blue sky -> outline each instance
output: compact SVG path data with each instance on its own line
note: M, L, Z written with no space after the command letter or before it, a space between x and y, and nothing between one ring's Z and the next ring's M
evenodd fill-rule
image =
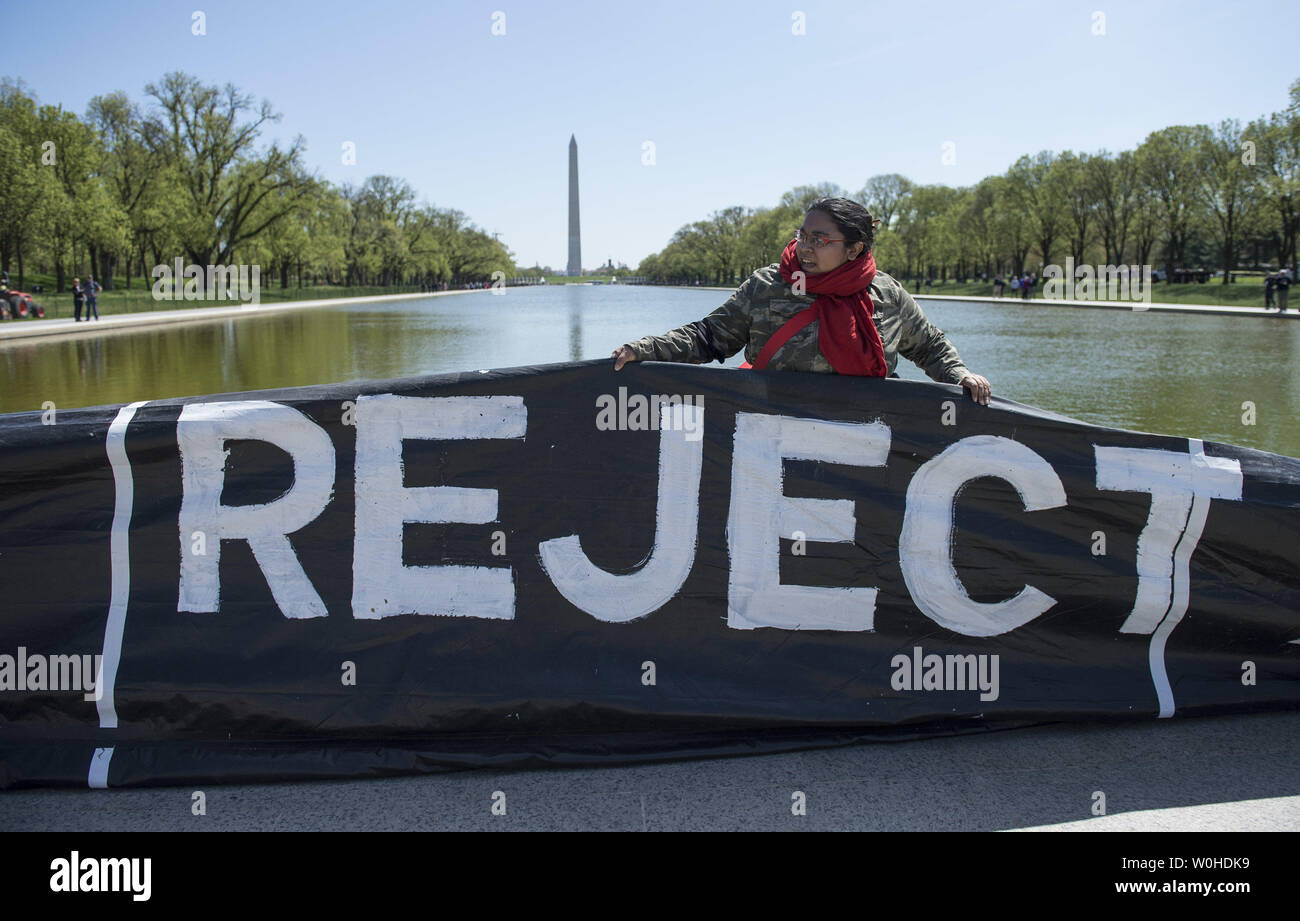
M90 97L120 89L144 104L144 85L176 69L268 99L283 116L267 137L305 136L307 167L339 184L383 172L407 179L425 201L462 210L487 232L497 232L522 264L566 264L567 142L576 134L580 158L584 265L592 268L610 258L632 264L663 247L677 228L725 206L769 206L794 185L830 180L854 192L876 173L898 172L920 183L970 184L1037 150L1131 150L1152 130L1174 124L1250 119L1286 108L1288 85L1300 75L1295 2L888 2L802 0L729 2L407 2L403 0L121 0L0 0L7 48L23 48L0 63L0 74L22 78L41 101L83 112ZM341 164L343 142L356 143L357 165ZM191 34L194 10L206 14L206 35ZM643 164L643 142L654 142L654 165Z

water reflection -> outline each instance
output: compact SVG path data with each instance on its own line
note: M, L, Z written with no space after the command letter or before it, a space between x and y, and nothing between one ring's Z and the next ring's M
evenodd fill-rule
M565 287L569 308L569 360L577 361L582 359L582 295L578 292L582 289L578 286L569 285Z

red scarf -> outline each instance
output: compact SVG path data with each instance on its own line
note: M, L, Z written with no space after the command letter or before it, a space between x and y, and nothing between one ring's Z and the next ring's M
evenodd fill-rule
M796 244L793 239L783 251L779 270L786 282L794 284L796 271L804 278L806 293L819 295L811 306L819 323L819 349L838 374L884 377L888 374L882 341L873 319L874 306L867 290L877 271L873 253L850 260L829 272L812 275L803 270L795 254Z

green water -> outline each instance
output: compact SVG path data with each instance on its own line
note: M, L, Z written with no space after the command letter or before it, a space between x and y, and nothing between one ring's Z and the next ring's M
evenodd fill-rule
M35 410L48 400L60 408L123 403L140 400L601 358L627 340L669 329L704 316L726 298L720 291L606 286L511 288L504 296L475 292L445 297L298 311L261 317L55 341L0 343L0 412ZM996 394L1092 422L1136 430L1199 437L1300 457L1300 323L1270 318L1218 317L967 302L934 302L924 306L931 319L948 333L971 369L990 378ZM923 372L902 359L900 375L924 381Z

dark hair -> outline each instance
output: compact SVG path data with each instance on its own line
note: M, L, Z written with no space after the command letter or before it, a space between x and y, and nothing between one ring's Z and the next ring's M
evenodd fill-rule
M877 222L863 205L850 199L834 197L824 197L815 201L807 207L807 212L818 211L826 214L845 238L846 248L857 242L864 243L863 253L870 252L874 244L874 235Z

